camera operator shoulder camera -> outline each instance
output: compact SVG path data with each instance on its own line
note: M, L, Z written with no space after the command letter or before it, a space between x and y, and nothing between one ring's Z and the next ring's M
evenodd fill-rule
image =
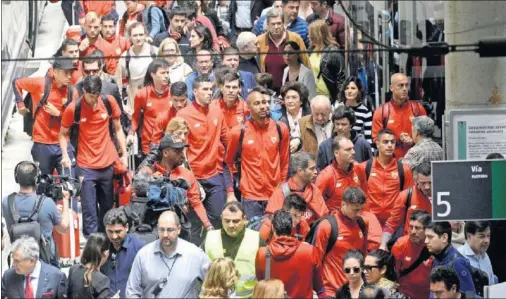
M45 262L52 264L58 267L58 259L52 234L54 228L59 234L65 234L69 226L69 202L72 194L67 191L64 185L68 184L64 176L60 183L56 184L52 181L56 178L61 176L45 176L42 182L37 164L30 161L24 161L17 164L14 171L15 181L20 186L19 192L10 194L2 200L2 214L5 220L11 243L25 235L32 237L39 242L40 252L40 259ZM62 200L63 208L61 214L57 209L55 201Z

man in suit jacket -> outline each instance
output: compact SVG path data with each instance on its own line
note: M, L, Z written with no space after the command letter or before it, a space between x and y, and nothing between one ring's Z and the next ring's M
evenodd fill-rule
M2 278L1 289L1 295L2 299L7 298L62 298L66 297L66 276L57 268L39 260L39 246L34 238L25 236L15 241L12 245L12 254L13 268L8 269L4 274Z

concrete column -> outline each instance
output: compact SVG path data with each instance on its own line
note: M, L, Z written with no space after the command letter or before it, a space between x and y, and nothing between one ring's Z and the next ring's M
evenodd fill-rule
M446 109L459 108L478 108L502 106L506 107L506 58L480 58L477 53L452 53L447 55L445 68L446 78ZM445 14L444 21L446 41L450 44L465 44L477 42L480 38L498 36L506 36L506 1L445 1ZM493 104L488 100L494 95L500 100L498 104Z

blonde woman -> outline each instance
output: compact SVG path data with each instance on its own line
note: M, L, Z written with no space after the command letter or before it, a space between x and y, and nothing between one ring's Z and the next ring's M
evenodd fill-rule
M284 287L283 281L276 279L271 279L269 280L262 280L258 282L253 291L251 298L253 299L270 298L274 299L275 298L287 298L286 293Z
M317 95L324 95L330 97L332 105L336 101L343 82L345 78L344 71L344 57L342 53L335 50L339 50L339 45L332 36L326 22L322 20L317 20L310 24L309 29L309 37L312 51L314 51L309 58L311 66L316 82L316 91ZM321 53L322 50L326 53ZM327 57L326 60L322 58Z
M234 263L231 259L227 258L218 258L213 260L209 267L207 275L203 285L202 292L200 298L234 298L234 292L235 286L239 278L239 274L236 268Z
M180 48L177 41L172 38L166 38L161 42L158 52L158 56L162 57L168 62L170 66L169 73L169 78L171 83L178 82L184 82L188 76L193 70L189 65L184 62L184 59L181 55Z

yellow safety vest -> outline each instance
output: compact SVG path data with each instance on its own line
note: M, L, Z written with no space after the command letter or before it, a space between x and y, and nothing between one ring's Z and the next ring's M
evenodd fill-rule
M234 261L236 268L239 272L240 276L235 288L236 296L243 298L249 298L257 282L255 268L255 261L257 252L259 248L259 239L260 237L258 232L246 228L245 234L240 246L236 257ZM221 234L221 230L214 230L208 232L206 237L205 246L206 253L212 261L217 258L224 258L224 252Z

